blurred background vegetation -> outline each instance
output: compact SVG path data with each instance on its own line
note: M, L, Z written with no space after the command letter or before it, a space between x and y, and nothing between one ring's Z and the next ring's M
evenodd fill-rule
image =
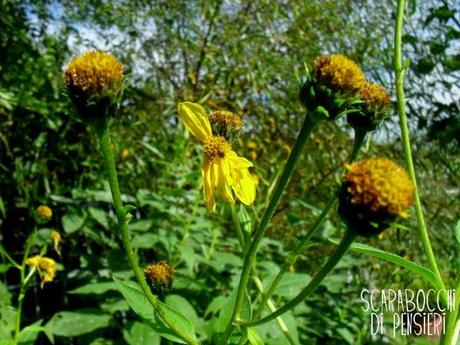
M319 54L341 53L358 61L370 79L386 86L393 98L392 46L395 3L391 1L350 0L338 1L263 0L243 1L26 1L0 0L0 239L7 250L20 259L25 240L33 226L32 212L40 204L50 205L54 212L53 221L40 231L59 230L65 240L57 279L42 290L37 283L26 296L24 326L42 320L47 334L40 334L36 344L48 344L53 335L56 344L160 344L158 336L138 320L111 283L111 271L118 276L131 275L114 230L115 220L94 134L75 117L63 90L63 69L72 57L92 48L110 51L124 63L129 76L122 106L112 125L122 188L126 201L138 206L131 228L135 246L144 264L152 260L167 260L176 268L176 278L166 300L182 309L195 322L199 336L207 338L229 291L235 286L242 261L230 221L229 210L221 205L216 216L205 213L200 188L201 152L178 122L176 109L178 101L198 101L210 110L224 108L242 115L246 126L235 151L253 160L259 180L257 202L249 211L255 223L295 138L305 111L297 100L299 85L307 65ZM403 51L411 63L405 86L417 173L430 234L443 276L452 279L459 268L459 245L453 232L459 221L460 59L460 4L454 0L412 1L408 5ZM424 288L426 283L398 268L375 259L349 254L313 297L284 317L300 344L387 344L391 339L369 337L369 317L363 313L359 299L361 288ZM352 132L344 122L322 124L306 146L303 157L276 214L259 255L260 274L266 284L272 279L283 257L295 244L296 238L309 227L335 189L340 177L338 172L351 149ZM293 266L274 296L277 303L294 296L323 262L333 248L326 239L338 236L343 226L333 212L308 252ZM384 233L383 238L366 241L425 265L413 215ZM376 133L366 146L361 157L388 156L403 164L396 112ZM18 275L0 256L0 338L8 338L12 323L11 305L15 305L18 291ZM257 328L268 344L287 343L277 328L270 324ZM393 343L431 343L427 340L404 337Z

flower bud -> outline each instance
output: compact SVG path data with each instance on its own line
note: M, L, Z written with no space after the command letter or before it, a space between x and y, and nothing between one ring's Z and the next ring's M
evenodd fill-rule
M407 219L407 210L413 203L413 196L414 186L406 171L401 167L389 159L383 158L374 158L351 164L345 164L346 171L343 184L339 196L339 214L349 227L361 235L367 237L381 233L398 215Z
M385 118L389 117L390 113L390 98L387 92L384 88L377 84L366 81L360 85L357 91L357 96L360 98L361 102L354 105L356 112L351 112L347 114L347 120L351 127L352 127L356 130L363 130L367 132L375 130Z
M238 137L243 126L243 122L239 116L229 111L223 110L213 112L210 116L209 119L211 126L213 135L225 137L223 138L232 144L235 142Z
M117 109L122 90L124 78L123 73L123 65L114 57L108 53L97 51L88 51L73 59L69 64L65 72L65 81L69 97L75 106L78 113L85 121L91 121L103 118L114 113Z
M53 214L51 208L46 205L41 205L36 208L35 213L37 222L41 224L44 224L50 221L52 217Z
M323 120L333 121L342 115L343 111L349 106L357 101L355 94L360 85L364 80L364 74L358 65L348 58L342 55L333 55L329 56L322 56L315 59L311 73L307 76L307 80L304 84L300 92L300 99L303 104L309 111L310 115L314 121Z
M61 255L61 246L62 238L61 234L57 231L56 230L52 230L50 234L50 237L53 243L53 247L56 252L57 252L60 257Z
M162 261L158 262L153 262L144 268L144 272L146 276L151 283L154 290L159 293L169 289L171 286L172 279L174 275L175 271L166 261Z

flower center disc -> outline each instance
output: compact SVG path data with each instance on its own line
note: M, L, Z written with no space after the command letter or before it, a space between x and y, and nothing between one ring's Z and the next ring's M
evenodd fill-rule
M231 151L231 147L222 136L210 136L204 144L204 152L207 158L211 161L217 159L221 159L225 157L225 154Z

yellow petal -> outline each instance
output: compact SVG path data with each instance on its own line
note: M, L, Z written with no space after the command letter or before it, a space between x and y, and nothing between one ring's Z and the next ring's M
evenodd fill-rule
M236 168L246 168L253 167L253 163L246 159L247 158L240 157L233 151L229 151L231 152L227 153L227 157L231 160L231 165Z
M215 208L215 200L214 196L215 182L214 168L211 163L207 160L205 160L202 167L203 189L205 205L208 212L214 212Z
M236 169L234 172L234 183L232 187L238 199L244 204L248 206L253 204L255 199L256 189L255 180L251 176L247 167L242 169Z
M198 141L204 142L212 133L210 124L206 110L200 105L196 103L187 102L183 102L178 104L178 111L179 117L189 131L195 136Z
M219 192L221 196L226 202L231 203L235 202L232 194L231 187L233 181L230 169L232 168L229 163L228 159L222 159L216 162L218 168L218 179L217 185Z

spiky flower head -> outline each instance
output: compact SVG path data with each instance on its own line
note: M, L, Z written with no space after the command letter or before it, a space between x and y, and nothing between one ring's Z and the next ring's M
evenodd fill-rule
M35 213L37 222L41 224L44 224L50 221L52 217L53 214L51 208L46 205L41 205L36 208Z
M161 261L157 262L153 262L144 268L144 272L146 276L152 284L153 288L159 292L170 288L171 284L175 271L166 261Z
M353 61L345 56L336 54L328 56L321 56L315 59L313 65L311 72L307 70L307 80L304 84L300 92L300 98L305 107L309 110L309 113L313 120L319 120L324 119L333 121L341 115L347 108L358 100L356 96L356 91L364 80L364 74L360 67Z
M385 88L375 83L366 81L361 84L357 90L357 95L362 102L355 104L356 112L350 112L347 116L348 123L355 129L362 129L366 131L371 131L376 129L385 118L389 117L390 113L390 98Z
M337 54L334 55L318 57L313 64L313 76L318 83L326 86L337 92L344 94L349 94L354 92L360 85L364 79L364 74L360 67L352 60L343 55Z
M65 72L65 81L69 96L76 107L78 113L86 120L90 120L91 118L105 116L112 112L117 107L121 93L124 80L123 70L123 66L115 57L108 53L100 51L88 51L73 59L69 64Z
M211 125L212 132L214 135L223 137L232 144L235 142L238 137L243 126L243 121L242 123L241 117L229 111L223 110L219 110L212 113L209 117L209 121Z
M29 258L25 261L25 264L35 267L39 273L41 280L41 288L43 288L45 283L53 281L55 277L56 273L56 263L52 258L37 256Z
M413 196L414 186L412 181L405 170L397 164L390 160L385 158L374 158L351 164L345 165L346 171L339 199L340 199L339 212L341 216L347 223L352 228L361 235L366 236L378 234L386 228L392 220L398 216L407 217L407 210L413 203Z

